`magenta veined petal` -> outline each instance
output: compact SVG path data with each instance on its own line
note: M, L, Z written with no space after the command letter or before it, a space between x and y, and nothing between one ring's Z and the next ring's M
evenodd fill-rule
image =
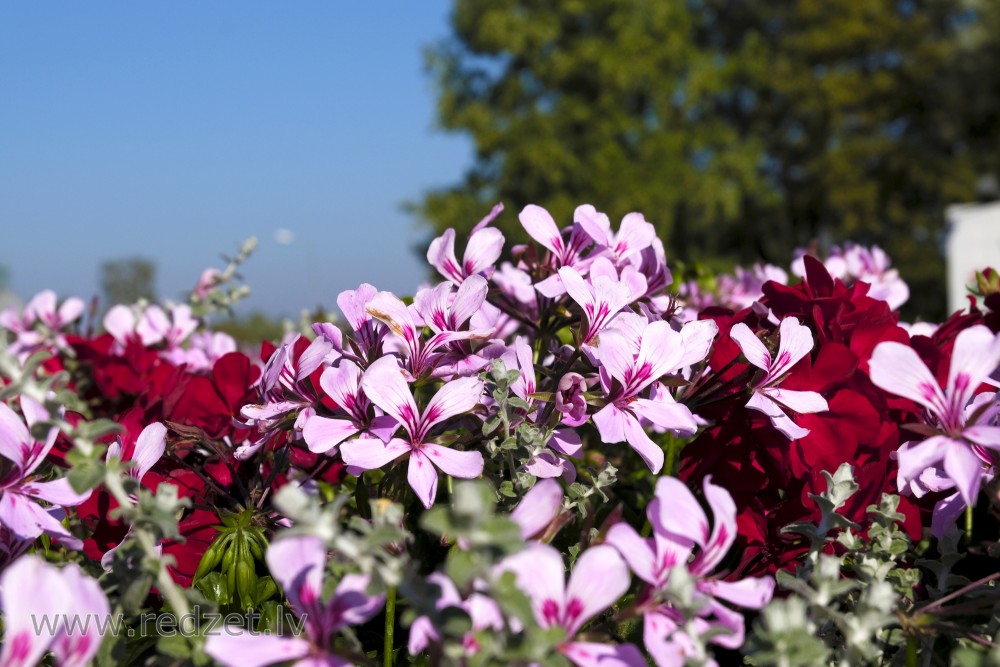
M429 508L433 506L436 495L438 483L438 475L435 467L427 456L421 450L413 450L409 458L407 477L409 484L425 508Z
M411 392L394 357L384 356L372 363L364 374L361 384L367 397L376 405L399 422L411 437L417 437L419 425L419 413Z
M35 667L55 639L59 615L73 611L66 606L71 600L57 568L32 555L25 555L8 566L0 576L0 606L4 613L4 641L0 651L0 663L6 667ZM38 632L33 623L43 618L53 619L52 626L43 628Z
M591 618L614 604L628 590L631 580L626 563L613 547L606 545L598 545L586 549L577 560L566 587L564 621L568 636L573 638L583 625Z
M776 379L788 371L812 350L814 344L811 330L793 317L785 317L779 325L779 346L768 374L768 380Z
M559 513L564 494L561 486L554 479L547 479L537 482L525 495L509 517L520 526L522 538L528 539L542 532Z
M515 576L518 588L530 598L536 621L544 628L561 625L562 611L565 605L565 567L560 553L551 546L531 542L525 549L501 561L497 567L497 577L504 572L512 572Z
M260 667L302 658L310 654L311 646L308 641L295 637L289 638L269 635L251 634L244 629L236 626L228 626L217 629L216 634L209 635L205 647L206 653L215 660L226 667Z
M419 434L413 434L415 438L422 439L432 426L451 417L470 411L480 403L484 386L477 376L453 380L443 385L427 404L419 420Z
M730 337L737 345L743 354L751 364L765 371L769 371L771 364L771 357L765 346L749 328L746 324L741 322L732 326L730 333Z
M484 466L484 460L481 453L477 451L461 451L434 444L425 444L421 449L424 455L439 469L449 476L469 479L477 477L482 474Z
M645 582L654 585L661 583L657 580L655 564L656 555L651 539L643 538L629 525L622 522L613 526L608 532L605 543L617 549L634 573Z
M558 257L562 255L563 245L560 232L550 213L540 206L528 204L519 215L519 219L526 232L537 242L552 252Z
M266 555L268 566L273 576L280 584L297 615L315 615L317 623L321 617L317 612L323 606L321 600L325 567L327 560L327 551L322 539L309 535L287 537L276 540L269 546Z
M875 347L869 362L869 374L873 383L881 389L914 401L928 409L939 418L944 418L947 412L947 401L937 381L917 354L910 346L888 340Z

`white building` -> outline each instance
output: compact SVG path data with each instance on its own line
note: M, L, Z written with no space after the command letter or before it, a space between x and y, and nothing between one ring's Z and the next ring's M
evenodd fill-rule
M949 313L967 306L967 286L974 283L974 273L989 266L1000 271L1000 201L982 204L963 204L949 206L946 210L948 229L946 248Z

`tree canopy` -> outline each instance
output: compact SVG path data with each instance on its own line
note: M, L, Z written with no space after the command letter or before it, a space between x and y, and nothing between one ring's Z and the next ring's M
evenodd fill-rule
M535 202L568 224L576 204L588 202L617 219L631 210L642 211L668 241L668 254L714 264L763 258L787 266L793 247L852 240L884 246L913 289L913 309L940 315L945 305L941 243L945 205L974 199L977 178L998 172L1000 141L1000 3L963 0L455 0L451 38L430 47L427 60L439 86L440 123L446 130L469 133L475 143L476 160L460 182L428 193L415 209L435 228L469 229L496 200L516 211Z

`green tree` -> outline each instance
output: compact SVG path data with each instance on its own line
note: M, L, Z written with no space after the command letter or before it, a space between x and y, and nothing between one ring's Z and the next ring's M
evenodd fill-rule
M673 256L717 263L763 259L786 265L795 246L853 240L885 246L913 288L914 308L939 317L943 304L943 262L939 249L944 205L972 198L978 174L998 171L1000 32L995 30L998 3L950 0L457 0L452 17L453 37L429 49L429 63L440 87L439 118L444 129L469 133L476 145L476 160L460 183L430 193L414 208L435 228L468 229L494 201L503 201L515 212L528 203L539 203L567 222L576 203L590 202L616 219L636 209L657 225Z
M140 258L127 258L103 262L101 266L101 283L107 306L118 304L131 304L141 299L155 301L155 280L156 268L154 263L148 260Z

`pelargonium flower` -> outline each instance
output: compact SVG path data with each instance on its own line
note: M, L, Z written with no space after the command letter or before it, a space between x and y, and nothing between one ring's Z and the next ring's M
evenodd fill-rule
M431 242L427 251L427 260L433 266L446 278L456 285L461 285L466 278L477 274L488 278L503 248L504 236L499 230L488 226L503 210L503 204L497 204L486 217L477 224L470 233L462 262L458 262L455 253L455 232L453 228L446 229L442 235Z
M169 349L181 344L185 339L197 329L199 322L192 315L190 307L184 304L171 307L169 317L160 306L154 304L147 307L138 315L133 308L118 304L109 309L103 320L104 327L114 338L120 349L126 348L128 339L137 337L144 346L152 346L164 342Z
M106 459L118 458L122 462L128 464L129 472L137 482L141 482L146 473L162 458L166 448L166 438L167 430L165 426L157 421L145 426L133 443L124 443L120 437L107 449ZM101 558L101 564L106 569L110 569L117 550L131 535L131 527L129 532L120 544L108 550Z
M40 322L53 332L57 332L80 317L83 313L86 304L78 297L70 297L57 307L57 297L54 291L44 290L31 299L25 307L24 315L27 320Z
M340 444L341 455L345 463L361 470L376 469L404 456L408 456L408 482L426 508L432 507L436 495L438 480L437 468L453 477L474 478L482 474L484 463L482 454L477 451L463 452L430 442L429 433L433 427L451 417L470 411L480 403L484 385L478 378L461 378L445 383L430 400L422 412L418 409L412 394L394 357L384 357L371 365L363 376L362 387L369 399L402 426L407 435L406 439L395 437L386 443L374 438L360 437Z
M302 339L297 336L276 349L268 360L257 383L260 402L243 406L240 412L244 426L257 428L262 435L255 445L258 449L280 425L281 421L290 413L310 407L318 400L311 385L305 380L321 367L332 349L332 345L326 338L318 337L309 343L307 347L296 356L297 344ZM248 456L253 451L246 451L241 456Z
M579 556L567 584L562 556L551 546L535 543L500 562L497 567L497 575L510 571L515 575L518 587L529 597L536 622L544 629L559 627L565 629L567 640L558 647L559 652L581 667L613 664L640 667L646 664L639 650L632 644L616 645L576 640L577 636L589 620L615 603L628 590L631 580L627 565L612 547L604 545L590 547Z
M259 667L294 660L297 667L346 667L352 664L331 651L331 641L342 627L365 623L381 610L384 604L384 595L368 595L369 579L367 575L350 574L343 576L329 600L323 598L327 552L321 539L314 536L295 536L277 540L269 546L266 557L270 571L285 592L292 610L304 625L305 637L288 637L251 633L242 628L229 626L209 636L205 646L206 653L225 667Z
M582 345L593 344L598 336L626 306L645 292L645 281L641 279L641 284L631 284L623 275L620 280L618 272L605 261L610 268L609 272L592 270L589 278L585 280L575 268L565 266L559 270L566 292L584 310L585 324L582 328L580 341ZM641 278L633 269L632 276Z
M577 207L574 218L597 245L602 253L606 253L619 265L649 247L657 236L654 226L646 221L641 213L629 213L623 218L618 233L612 232L609 218L606 214L598 212L592 205L587 204Z
M371 316L385 324L400 340L408 371L412 379L417 379L433 371L437 360L441 355L440 349L453 342L489 336L490 331L458 330L482 304L486 294L486 281L480 276L470 276L460 287L454 299L450 299L451 283L443 283L442 293L436 298L430 293L420 300L425 302L430 321L425 322L416 305L408 306L390 292L378 292L367 305L366 310ZM420 328L425 323L436 331L427 341L423 339Z
M373 406L361 388L362 370L349 359L342 359L338 365L324 370L320 380L321 387L347 417L330 418L319 416L309 416L303 427L303 437L310 451L318 453L334 453L337 446L344 441L366 431L386 442L399 426L395 419L386 415L375 415Z
M608 532L607 543L618 550L638 577L649 585L637 605L644 617L644 639L647 650L660 667L681 667L692 654L694 643L683 631L686 621L691 620L700 636L719 630L708 641L730 649L739 648L744 642L745 624L743 615L724 605L723 601L745 608L760 609L772 598L775 582L771 577L747 578L734 582L723 581L710 575L731 548L737 533L735 504L726 490L711 483L711 477L704 478L703 490L715 518L710 535L706 514L686 485L676 478L662 477L657 482L655 496L647 507L647 515L653 531L653 538L643 538L628 524L618 523ZM694 618L688 619L683 611L671 604L671 579L679 567L685 568L694 582L693 603L697 608ZM695 544L701 549L691 558Z
M669 393L658 391L646 398L639 396L663 376L678 369L685 358L685 350L682 336L663 321L644 323L643 317L624 318L636 325L606 330L596 351L601 364L601 381L608 398L608 404L592 416L603 442L610 444L626 441L642 458L652 472L657 473L663 466L664 454L661 448L651 440L639 420L644 419L666 429L690 433L697 431L697 424L688 407L675 402Z
M0 455L12 464L0 469L0 522L19 539L31 541L45 532L71 549L81 549L82 543L61 524L63 507L79 505L90 496L90 491L81 494L74 491L65 477L46 482L34 481L31 476L45 458L55 443L58 433L56 427L50 429L44 442L38 442L29 434L29 428L37 422L47 420L50 416L43 406L27 396L21 396L20 403L27 425L4 403L0 403ZM39 500L51 503L54 507L44 508L38 504Z
M576 467L565 457L578 457L582 448L582 441L579 434L573 429L555 429L547 444L548 448L543 451L536 452L525 465L525 470L537 477L546 478L562 476L570 482L575 481ZM531 414L534 407L534 394L536 390L536 377L531 348L526 338L518 336L514 343L501 357L507 370L518 370L520 374L510 388L512 393L528 404L525 419L537 419L537 414Z
M86 576L75 563L60 569L33 555L25 555L7 567L0 576L0 608L3 612L4 629L3 644L0 650L0 665L7 667L34 667L48 651L52 652L56 666L81 667L87 664L99 650L103 634L107 629L110 618L108 601L97 581Z
M753 384L753 393L745 407L761 412L767 416L775 428L791 440L796 440L808 435L809 430L798 426L783 410L787 408L801 414L821 412L829 409L827 402L820 394L810 391L797 391L778 388L785 376L797 362L810 352L813 346L812 332L793 317L785 317L779 324L779 346L774 359L763 344L743 322L735 324L730 331L730 336L751 364L764 371L764 375Z
M521 535L525 540L543 536L544 532L560 514L564 493L558 482L553 479L541 479L527 492L511 513L510 519L519 525L521 531Z
M976 410L970 415L967 408L981 385L1000 364L1000 336L995 336L986 326L976 325L958 333L953 347L947 382L943 389L915 351L909 346L894 342L883 342L876 347L869 363L871 381L878 387L916 402L927 410L926 420L935 432L923 441L906 443L898 452L898 480L901 491L930 468L936 468L953 481L965 505L974 505L984 474L994 466L990 450L1000 450L1000 428L986 419L988 411Z
M66 342L61 330L79 318L83 312L85 307L83 301L76 297L67 298L57 309L57 297L54 291L44 290L33 297L26 305L22 314L14 307L10 307L0 312L0 326L16 334L16 340L11 343L10 352L22 360L48 345L54 345L61 348L66 346ZM45 335L35 328L39 322L49 331Z
M337 303L351 329L345 341L341 330L332 324L324 323L313 325L314 332L328 341L333 349L355 362L363 368L382 355L382 342L388 330L385 325L374 319L367 310L367 306L378 293L376 287L363 282L356 290L345 290L338 295Z
M441 590L441 595L435 606L438 611L451 607L460 608L469 615L472 627L463 638L462 644L465 654L471 656L478 652L479 646L475 638L474 633L489 629L501 632L504 628L504 617L498 604L485 594L475 591L463 599L453 582L446 576L438 571L427 576L427 581L438 586ZM439 642L442 635L428 616L419 616L412 622L409 633L408 650L411 656L423 652L429 644Z

